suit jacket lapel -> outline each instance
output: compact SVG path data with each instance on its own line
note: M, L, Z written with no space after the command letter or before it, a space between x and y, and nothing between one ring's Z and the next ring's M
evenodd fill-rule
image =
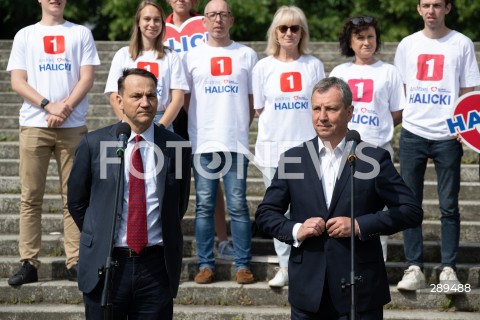
M312 188L316 196L320 203L321 208L321 212L328 212L323 188L321 168L319 154L319 148L318 137L312 138L312 140L305 142L307 148L306 152L308 153L307 160L305 166L305 173L311 175L315 176L315 184Z
M170 162L170 158L169 149L166 148L166 140L165 129L162 129L155 125L154 126L154 140L156 147L160 149L156 152L161 151L163 156L163 164L159 167L160 171L157 173L156 182L157 186L156 190L158 199L160 204L163 204L163 200L165 192L165 188L167 185L166 181L167 177L167 174L170 170L169 166L171 161ZM157 155L155 160L156 164L156 168L158 165L159 160Z
M117 185L118 175L118 171L120 166L120 162L116 163L112 163L108 164L107 169L108 167L107 174L107 179L111 179L114 183L115 189ZM120 183L119 190L118 209L121 214L123 205L123 199L124 185L123 181ZM117 141L116 132L116 127L122 122L118 122L117 125L113 125L109 131L110 137L106 140L111 141ZM116 153L116 148L110 147L106 149L108 159L109 158L116 158L120 160ZM124 163L124 166L128 166L128 163ZM125 171L123 169L122 178Z

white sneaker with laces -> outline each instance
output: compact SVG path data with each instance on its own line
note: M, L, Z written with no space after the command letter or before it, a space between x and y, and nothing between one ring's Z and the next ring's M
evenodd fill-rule
M426 282L425 277L419 266L411 265L408 269L404 271L403 279L397 284L397 289L400 290L411 291L415 291L426 287Z
M449 294L454 294L461 293L460 288L462 285L459 281L457 277L456 272L450 267L444 267L441 273L440 272L439 281L441 286L442 284L442 289L444 293Z
M270 287L277 287L279 288L288 285L288 268L277 268L278 270L274 278L269 281L268 283Z

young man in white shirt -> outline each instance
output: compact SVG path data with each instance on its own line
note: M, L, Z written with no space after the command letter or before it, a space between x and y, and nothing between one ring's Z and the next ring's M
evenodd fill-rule
M471 91L480 84L480 76L472 41L461 33L450 29L445 24L445 17L453 8L450 0L419 0L417 10L424 20L424 29L405 38L399 43L395 57L395 64L402 75L406 94L406 104L403 113L403 124L399 148L401 174L406 183L413 191L420 204L423 199L424 177L427 159L433 159L437 175L441 220L441 266L440 283L448 286L445 293L455 293L455 288L459 283L456 273L456 257L459 245L460 223L458 200L460 185L460 165L463 152L461 143L448 130L445 120L450 117L456 100L460 96ZM404 247L408 268L397 286L399 290L413 291L426 286L423 270L423 240L421 226L415 228L404 231Z
M47 0L38 0L42 11L41 22L23 28L16 34L7 68L11 75L12 88L24 99L19 118L20 132L19 138L21 193L19 249L22 266L19 271L8 280L9 285L15 286L38 281L37 270L41 264L38 258L41 245L42 228L41 223L42 205L49 162L53 151L57 162L63 203L64 225L64 243L69 280L76 280L80 233L67 208L67 182L71 169L76 148L83 135L87 133L86 118L88 107L87 93L93 85L95 68L100 62L91 32L86 27L66 21L63 16L66 0L52 2Z

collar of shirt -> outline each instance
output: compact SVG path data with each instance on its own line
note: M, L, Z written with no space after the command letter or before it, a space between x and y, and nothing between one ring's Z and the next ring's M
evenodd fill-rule
M152 121L152 123L145 131L140 134L138 134L132 131L130 136L128 140L128 143L135 143L132 141L136 135L141 135L143 139L144 140L150 143L154 143L154 124Z
M319 152L320 158L326 156L330 157L335 156L336 160L341 159L346 144L345 137L341 140L341 141L333 151L333 152L328 149L320 138L318 138L319 146Z

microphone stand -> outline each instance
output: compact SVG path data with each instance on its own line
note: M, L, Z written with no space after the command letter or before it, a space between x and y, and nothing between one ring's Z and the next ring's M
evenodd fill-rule
M123 182L124 170L124 154L126 146L126 141L122 141L122 147L118 147L116 151L117 156L120 158L120 164L118 168L114 210L111 227L110 236L109 249L105 265L98 272L100 278L103 277L104 283L101 299L101 307L104 308L104 320L113 320L113 307L110 298L110 293L112 285L112 281L114 268L118 266L118 262L114 260L112 256L113 252L114 241L116 226L118 203L120 196L120 187Z
M356 155L354 154L348 156L348 160L350 164L351 174L351 183L350 187L351 197L351 206L350 210L351 228L350 242L351 250L351 264L350 283L346 283L344 278L341 280L342 284L342 289L344 289L349 286L351 290L351 297L350 320L356 320L356 282L360 282L362 281L361 277L356 277L355 274L355 215L354 211L355 205L355 185L354 181L355 167Z

